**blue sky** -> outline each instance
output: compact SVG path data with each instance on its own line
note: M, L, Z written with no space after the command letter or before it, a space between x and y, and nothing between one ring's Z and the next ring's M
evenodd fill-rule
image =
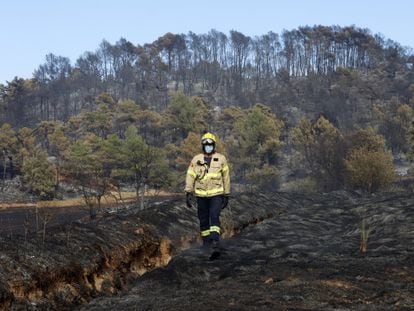
M275 0L205 0L201 1L195 0L143 0L0 0L1 17L0 22L0 83L13 80L14 76L30 78L34 70L45 61L45 55L49 53L70 58L72 65L84 51L95 51L103 38L114 44L121 36L135 44L151 43L167 32L178 33L187 33L191 31L198 34L214 29L227 33L233 29L250 36L261 35L271 31L281 33L284 29L289 30L306 25L338 25L343 26L356 25L357 27L368 28L374 33L380 33L386 37L398 42L402 45L414 48L414 36L412 32L414 28L414 1L408 0Z

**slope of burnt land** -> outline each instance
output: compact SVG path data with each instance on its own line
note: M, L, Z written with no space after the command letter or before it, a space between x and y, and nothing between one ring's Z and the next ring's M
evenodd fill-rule
M366 197L360 197L344 193L333 193L322 195L310 195L276 194L268 196L243 195L232 201L231 208L225 218L235 220L234 236L222 241L222 255L218 260L210 261L201 247L193 247L174 257L166 267L159 268L147 273L133 283L130 289L111 297L100 297L81 307L81 310L322 310L414 310L414 199L411 194L388 194ZM362 230L369 233L366 253L360 252ZM262 208L268 212L259 212Z
M217 261L208 261L208 255L199 247L198 224L195 208L186 208L183 197L175 198L152 204L142 212L134 208L101 217L93 221L80 221L48 228L44 247L39 236L29 235L26 242L23 236L0 240L0 310L72 310L76 308L86 310L267 310L309 309L344 310L409 310L414 308L414 200L410 194L387 194L365 197L345 193L315 194L310 195L282 193L266 194L249 194L236 194L222 216L224 235L222 255ZM362 223L369 234L366 253L360 253L360 239Z

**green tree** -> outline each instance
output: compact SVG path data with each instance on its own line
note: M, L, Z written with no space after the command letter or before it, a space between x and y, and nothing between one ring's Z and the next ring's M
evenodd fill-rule
M111 132L113 128L113 124L115 120L115 111L116 107L114 99L110 95L106 93L101 93L95 100L95 106L96 108L90 111L83 110L78 117L72 117L69 123L74 123L73 125L77 126L77 130L83 132L90 132L103 139L107 137Z
M6 178L7 166L10 160L15 155L17 148L17 141L16 134L10 124L4 123L0 129L0 152L1 152L0 156L2 160L3 171L1 172L3 181L5 181Z
M98 209L100 209L102 197L108 193L110 189L110 170L108 173L107 158L103 156L102 145L102 140L93 134L89 134L82 139L77 141L70 146L65 156L66 160L65 173L72 177L76 184L82 192L86 204L89 208L89 213L91 218L96 217L95 200L98 205Z
M162 146L165 142L166 138L165 130L166 124L166 119L163 115L156 111L147 109L145 110L139 110L136 115L136 121L133 125L137 126L139 132L146 142L152 145L158 146Z
M270 167L278 165L279 152L281 144L280 139L281 130L283 126L283 122L272 113L268 107L257 103L253 108L249 109L246 115L238 119L235 124L235 133L234 137L237 137L229 147L231 161L234 165L235 174L243 180L253 182L251 176L256 176L257 169L263 169L267 172L277 173L276 169ZM277 188L277 184L273 184L273 188ZM250 176L250 178L245 177Z
M168 166L164 155L161 149L148 145L143 138L139 135L135 126L129 126L125 133L125 139L122 140L114 135L110 135L104 144L106 153L108 157L113 157L114 173L119 178L124 178L131 181L135 185L136 195L141 204L142 209L144 206L144 201L145 189L150 185L158 187L165 186L169 181Z
M112 113L106 105L102 105L95 111L89 112L85 112L82 116L82 126L84 127L84 131L90 132L102 138L106 138L109 133L112 126Z
M7 85L0 88L0 97L3 103L4 107L4 113L6 117L5 122L9 122L14 126L28 125L27 126L33 125L33 119L31 115L34 109L33 106L34 101L32 97L34 89L32 80L26 80L21 78L15 77L12 81L7 83Z
M232 106L222 110L219 114L217 124L215 124L215 128L217 128L219 132L224 134L226 137L231 136L234 131L234 127L238 120L243 118L243 117L245 113L241 108L233 106Z
M22 127L18 132L17 136L16 136L18 140L18 161L19 165L23 165L22 164L26 158L35 153L37 145L35 136L34 135L35 130L26 127Z
M407 156L408 154L408 158L412 163L414 160L414 122L412 122L408 133L408 151Z
M201 135L197 134L193 132L189 132L188 136L183 140L181 142L178 146L171 144L167 147L168 154L173 155L172 160L173 165L176 165L178 170L182 171L186 170L192 158L197 154L202 153L201 144L201 140L200 142Z
M385 149L386 143L385 138L381 135L377 134L375 130L371 127L364 129L359 129L347 136L345 138L346 145L348 150L351 150L359 148L364 148L371 151L381 151Z
M25 159L22 166L22 170L23 182L28 186L30 191L35 194L42 198L49 198L53 196L54 191L55 187L54 178L55 172L52 164L47 161L47 153L41 150L37 150L34 154L26 158Z
M116 102L112 96L109 93L103 92L96 97L95 102L98 106L105 106L112 110L113 110L116 104Z
M341 132L324 117L322 115L313 125L308 119L302 119L297 127L293 128L291 132L292 145L297 152L299 156L297 160L297 164L308 172L312 178L316 181L319 190L328 191L341 188L343 185L344 172L343 165L344 152L343 143L343 138Z
M114 130L118 135L123 136L127 128L131 125L136 124L137 120L137 116L139 115L141 110L139 105L137 105L134 101L130 100L120 100L116 108L113 120Z
M400 103L400 101L394 96L387 105L379 106L378 105L374 107L374 114L377 120L379 131L385 138L388 146L394 153L399 152L407 152L409 144L408 140L411 123L414 116L414 111L409 105Z
M49 147L51 156L55 157L56 175L55 183L57 188L59 187L60 178L62 169L64 165L65 155L66 150L69 148L70 144L69 138L65 134L64 128L62 125L58 125L53 132L48 135Z
M167 111L169 116L171 133L174 142L186 137L190 131L199 132L199 133L208 128L206 120L211 119L211 114L200 97L188 97L181 93L177 93L173 95Z

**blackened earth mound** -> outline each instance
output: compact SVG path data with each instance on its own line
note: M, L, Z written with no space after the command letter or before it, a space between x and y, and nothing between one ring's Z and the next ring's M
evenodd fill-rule
M363 198L344 193L333 193L325 195L297 195L277 194L270 196L241 195L231 203L231 217L236 221L238 234L222 242L223 252L217 261L208 261L202 249L194 247L175 257L166 267L154 270L136 281L131 290L116 297L95 299L81 310L310 310L413 310L414 304L414 200L410 194L394 194ZM369 231L366 253L360 253L361 230ZM255 225L242 228L248 222ZM260 207L265 208L255 216ZM245 221L237 222L245 216Z

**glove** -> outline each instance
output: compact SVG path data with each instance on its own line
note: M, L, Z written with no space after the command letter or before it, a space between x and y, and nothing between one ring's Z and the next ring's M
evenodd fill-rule
M189 192L187 192L186 195L186 201L187 207L191 208L193 206L192 202L193 204L193 194Z
M222 201L222 209L226 208L229 202L229 195L224 195Z

